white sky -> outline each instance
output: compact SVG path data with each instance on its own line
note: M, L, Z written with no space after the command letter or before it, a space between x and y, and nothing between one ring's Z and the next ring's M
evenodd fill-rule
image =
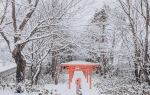
M86 27L85 25L88 25L88 23L93 16L96 10L100 10L103 5L103 4L107 4L111 6L113 6L116 0L82 0L81 5L80 5L82 9L82 10L78 12L74 18L76 18L72 21L71 26L74 26L70 29L76 30L78 31L72 31L74 36L81 37L79 36L83 33L84 34Z
M115 0L84 0L82 1L83 3L82 7L85 9L80 13L79 12L78 17L82 17L80 18L84 19L84 21L88 20L94 15L95 11L101 9L101 6L102 8L103 4L107 4L111 6L112 5L113 7L113 1L117 1Z

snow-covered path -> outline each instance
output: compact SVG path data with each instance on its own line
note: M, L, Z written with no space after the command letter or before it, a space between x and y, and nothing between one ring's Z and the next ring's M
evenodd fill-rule
M94 87L91 88L93 89L89 89L89 85L86 80L82 72L80 71L76 71L74 74L73 80L71 85L71 89L68 89L68 83L61 84L57 85L48 85L47 84L46 89L52 89L50 88L55 89L57 89L57 92L61 94L59 95L76 95L76 88L75 81L77 78L81 78L81 86L82 90L81 88L82 94L83 95L98 95L98 90ZM67 77L66 79L68 79Z
M68 81L64 83L60 83L57 85L51 84L47 84L43 87L38 88L41 90L46 89L50 92L49 93L53 92L54 93L49 95L76 95L76 88L75 81L77 78L81 78L81 87L82 95L99 95L98 92L98 90L94 87L91 88L93 89L89 89L89 85L86 80L84 74L83 76L83 72L79 71L76 71L74 74L73 81L72 79L71 89L68 89ZM13 92L16 92L13 90L7 89L5 90L0 90L0 95L17 95L19 94ZM20 94L19 95L38 95L38 93L36 92L29 93L25 92ZM65 79L67 80L68 79L67 75ZM58 94L55 94L56 93Z

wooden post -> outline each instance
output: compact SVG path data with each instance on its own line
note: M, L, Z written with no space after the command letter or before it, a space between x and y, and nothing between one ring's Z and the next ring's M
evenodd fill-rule
M83 70L82 71L85 77L85 80L87 78L86 71L85 69Z
M68 83L69 81L68 85L69 83L69 90L71 87L71 72L70 74L71 68L69 66L69 78Z
M89 77L89 73L88 75L89 71L88 73L88 67L86 70L87 82L88 83L89 78L88 80Z
M72 78L73 78L75 68L71 66L69 66L69 89L71 89Z
M90 68L90 90L92 87L92 65Z

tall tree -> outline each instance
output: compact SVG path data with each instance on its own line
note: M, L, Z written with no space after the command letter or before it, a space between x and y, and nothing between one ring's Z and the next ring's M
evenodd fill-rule
M140 72L143 72L145 81L149 83L147 84L150 84L150 80L148 76L147 66L148 62L148 45L149 29L149 1L147 0L118 0L122 8L128 19L129 24L129 28L133 38L134 47L134 51L135 57L134 55L135 73L136 79L139 83L140 81L140 77L142 73ZM141 29L141 25L144 25L145 22L145 26L142 26L146 28L142 28ZM141 31L140 33L141 30L143 35L140 35Z

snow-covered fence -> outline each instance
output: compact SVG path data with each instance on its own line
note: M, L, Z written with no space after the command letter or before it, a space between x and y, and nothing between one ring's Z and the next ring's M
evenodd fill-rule
M10 75L15 73L16 71L16 65L11 65L7 66L1 67L0 72L0 78L2 78Z

